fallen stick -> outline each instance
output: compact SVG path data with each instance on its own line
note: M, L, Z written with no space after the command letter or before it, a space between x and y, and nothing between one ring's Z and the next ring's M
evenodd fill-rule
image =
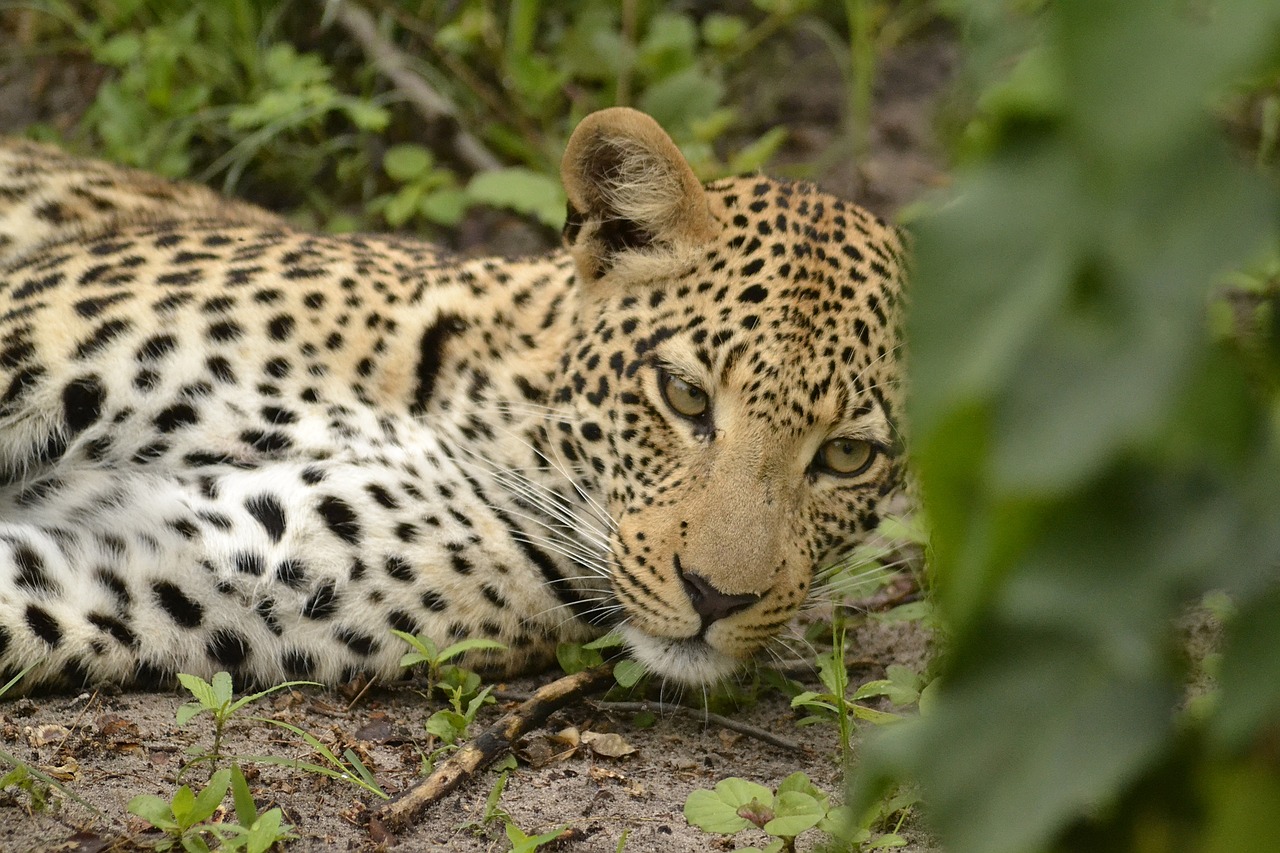
M386 840L420 816L425 809L510 750L517 739L543 723L554 712L574 702L614 684L610 663L558 679L534 692L530 698L503 716L494 724L443 761L429 776L374 812L370 820L370 831L376 841Z
M331 7L338 23L357 43L373 64L404 96L426 122L431 125L443 124L451 128L452 136L451 144L457 157L477 172L499 169L504 164L474 136L461 126L456 105L444 95L432 87L419 75L411 70L406 55L380 35L373 17L365 10L349 2L339 2Z

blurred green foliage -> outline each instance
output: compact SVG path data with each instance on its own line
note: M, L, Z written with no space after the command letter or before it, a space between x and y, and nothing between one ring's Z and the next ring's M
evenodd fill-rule
M1280 347L1272 322L1278 293L1264 280L1280 248L1280 192L1268 169L1277 120L1264 89L1280 67L1280 6L1246 0L1019 3L962 1L979 114L961 136L961 167L951 198L919 222L911 327L911 436L932 530L936 602L951 637L933 712L876 740L862 780L863 795L893 776L915 777L946 848L957 853L1069 850L1271 850L1277 836L1258 821L1280 802L1280 759L1273 746L1280 729L1280 513ZM1221 690L1186 709L1176 619L1210 590L1225 590L1239 609L1221 659ZM1233 270L1264 270L1244 327L1215 338L1207 319L1213 292ZM1263 81L1257 148L1231 146L1214 109L1239 80Z

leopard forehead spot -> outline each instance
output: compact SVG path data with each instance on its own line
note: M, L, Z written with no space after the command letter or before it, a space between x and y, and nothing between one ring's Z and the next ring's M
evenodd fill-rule
M73 687L86 680L147 684L229 669L240 683L394 674L402 650L390 631L426 632L439 644L474 635L506 644L478 662L506 673L546 664L559 644L618 628L639 660L664 677L695 683L716 680L769 644L802 604L819 569L838 560L871 529L902 476L898 432L903 244L883 221L810 185L752 176L702 185L653 120L627 109L589 115L570 140L562 172L570 207L563 252L531 260L457 259L407 238L305 234L260 210L199 189L16 141L0 145L0 666L15 671L34 664L26 686ZM858 463L834 470L830 446Z

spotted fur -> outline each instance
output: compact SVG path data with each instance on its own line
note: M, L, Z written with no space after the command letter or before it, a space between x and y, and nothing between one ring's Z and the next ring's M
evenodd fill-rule
M901 246L894 231L865 211L806 185L750 176L701 186L667 136L645 115L617 108L589 116L572 136L562 169L570 204L564 251L538 258L458 260L416 241L386 236L313 235L213 193L17 142L0 146L0 669L9 674L35 664L27 685L168 684L176 673L230 671L243 683L395 674L402 647L389 631L426 632L441 642L482 635L508 645L482 663L508 672L546 664L558 643L618 628L637 658L661 676L695 684L721 677L773 639L802 603L817 569L836 560L877 524L879 507L901 480L896 432ZM826 464L829 447L866 453L865 467L839 473ZM671 388L703 394L695 417L672 407Z

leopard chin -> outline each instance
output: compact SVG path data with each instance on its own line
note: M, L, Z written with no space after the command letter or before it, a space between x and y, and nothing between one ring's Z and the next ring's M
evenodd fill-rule
M664 679L695 687L701 687L719 682L728 677L744 665L744 661L716 649L699 637L681 638L661 638L652 636L631 626L623 626L619 631L632 655L647 671Z

